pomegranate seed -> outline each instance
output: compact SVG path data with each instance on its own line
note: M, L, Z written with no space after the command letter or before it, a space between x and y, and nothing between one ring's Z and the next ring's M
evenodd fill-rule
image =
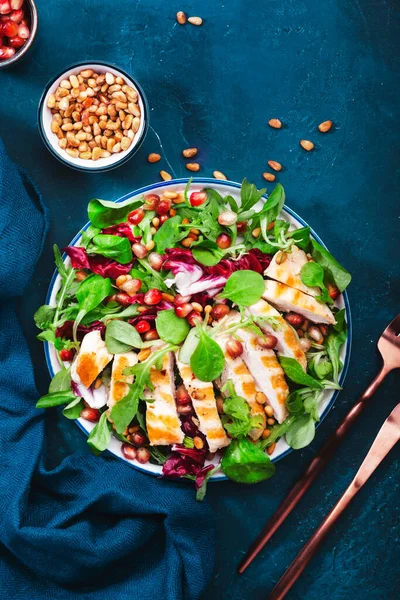
M148 261L150 265L154 270L159 271L160 271L163 263L163 259L161 255L155 252L151 252L148 257Z
M0 46L0 59L5 59L5 60L9 59L13 57L15 53L15 48L10 47Z
M146 293L144 297L144 303L148 305L155 305L159 303L162 299L162 295L160 291L160 290L154 288L152 289L151 289L147 292Z
M62 361L67 362L65 361L69 362L73 359L75 352L73 349L62 349L60 352L60 357Z
M146 333L145 333L143 337L145 341L153 341L159 339L159 337L158 333L156 329L151 329Z
M190 396L186 389L184 385L180 385L176 390L176 401L177 405L181 405L181 406L185 405L190 404L191 400Z
M192 413L193 411L192 405L191 404L188 404L184 405L178 405L177 408L177 413L181 415L187 415Z
M296 313L287 313L285 316L286 321L291 325L294 327L300 327L303 323L304 320L302 316Z
M171 200L167 199L162 199L158 204L156 208L156 212L159 216L166 215L167 215L171 207Z
M148 444L148 440L146 436L143 431L139 431L131 435L132 442L137 446L142 446Z
M125 443L123 443L121 447L121 451L123 455L123 456L129 460L133 460L135 459L137 455L137 451L134 447L129 444Z
M100 412L96 409L90 407L83 409L80 414L80 416L86 420L90 421L95 423L99 421L100 417Z
M11 12L9 15L10 20L11 20L16 23L20 23L24 18L24 11L21 9Z
M2 24L2 34L8 37L14 37L18 35L19 35L19 28L18 24L10 20L7 21ZM22 37L24 36L19 36Z
M160 198L157 194L150 194L145 197L144 203L146 204L142 207L146 210L155 210Z
M264 336L258 336L257 338L257 342L262 348L271 349L275 348L277 344L278 340L274 335L267 334Z
M242 221L244 222L238 222L237 225L237 233L240 234L244 233L246 231L247 225L247 221Z
M224 233L222 233L216 238L216 243L219 248L224 249L229 248L231 245L231 240L230 236Z
M185 318L192 312L193 308L191 304L189 303L184 303L186 304L181 304L175 307L175 313L178 317L182 318Z
M330 298L334 300L340 295L340 291L336 286L332 284L328 284L327 287Z
M128 218L128 222L134 225L138 225L143 219L145 215L144 211L141 207L129 213Z
M193 327L195 326L197 322L202 322L202 318L200 314L198 312L194 311L192 311L186 318L186 319L191 326Z
M319 344L322 344L324 340L323 336L320 330L317 326L313 326L309 328L308 332L307 332L309 337Z
M222 304L217 304L212 308L211 313L210 312L211 316L214 320L219 320L227 315L230 311L230 310L229 306Z
M181 294L177 294L174 299L174 302L177 306L185 304L189 302L191 298L191 296L182 296Z
M24 0L9 0L10 2L11 9L14 11L21 9L21 8L23 4Z
M205 192L194 192L192 193L191 193L189 201L190 201L191 206L196 207L197 207L203 204L207 199L207 193Z
M139 334L145 333L150 330L151 327L149 322L147 321L141 320L140 322L139 320L135 326L135 327Z
M0 14L5 15L11 12L12 9L9 0L0 0Z
M143 447L141 447L137 449L137 461L142 464L146 464L150 459L151 455L148 449Z
M147 250L145 246L143 244L139 243L134 243L132 246L132 250L136 257L142 259L140 258L145 258L147 255Z
M167 215L163 215L161 216L160 217L160 223L161 225L166 222L166 219L167 221L169 217Z
M121 305L124 306L128 306L131 304L130 297L127 293L122 292L115 294L115 301Z
M226 345L226 350L228 354L231 358L236 358L240 356L243 352L243 347L242 343L238 340L232 338L232 339L228 340L227 344Z
M28 39L30 35L30 31L27 25L22 22L21 22L17 31L14 35L17 35L18 33L18 36L24 39Z

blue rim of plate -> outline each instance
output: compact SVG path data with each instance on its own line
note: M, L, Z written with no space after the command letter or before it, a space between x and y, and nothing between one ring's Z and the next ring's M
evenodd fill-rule
M44 144L51 154L61 163L75 170L88 173L106 172L123 165L135 155L142 145L148 132L150 111L147 97L140 83L131 75L119 67L109 62L94 60L92 61L88 60L74 63L67 66L61 71L52 77L46 85L40 99L38 106L38 126L40 135ZM54 151L46 136L45 128L43 124L42 110L45 98L48 91L55 81L65 73L71 69L91 65L89 64L110 67L121 73L122 76L133 82L141 97L144 109L144 127L140 138L131 151L122 159L111 165L100 166L96 168L87 168L83 166L77 166L64 159Z
M348 327L348 334L346 342L346 352L343 367L339 379L339 384L342 388L347 374L350 360L352 341L352 320L349 301L347 291L342 292L346 313L346 320ZM137 196L161 187L168 187L175 184L187 184L190 178L179 178L142 187L121 197L115 201L117 203L122 202L133 196ZM200 184L219 185L241 189L241 184L231 181L227 181L199 177L192 179L192 185ZM314 239L326 248L326 246L313 229L294 211L285 204L284 210L290 215L301 223L305 227L310 227L310 232ZM335 390L328 404L321 415L318 423L315 424L317 429L332 408L341 390ZM160 478L160 474L151 472L139 466L129 462L107 450L113 456L133 468L148 475ZM48 342L44 342L45 357L50 376L54 378L54 373L51 362ZM58 275L57 269L55 270L51 279L46 298L47 305L50 301L54 285ZM294 450L290 447L277 457L272 459L272 462L278 462ZM88 222L69 244L70 246L75 244L81 236L81 232L86 230L89 226L91 222ZM217 475L209 480L211 482L230 481L225 475ZM80 429L88 436L89 432L77 419L75 422ZM64 252L62 257L64 261L67 257ZM267 194L262 197L267 200ZM180 479L174 481L188 481Z

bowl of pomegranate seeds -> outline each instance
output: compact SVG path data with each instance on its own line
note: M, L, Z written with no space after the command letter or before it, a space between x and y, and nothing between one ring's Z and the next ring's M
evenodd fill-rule
M27 52L32 45L36 35L38 19L35 3L31 0L0 0L0 68L4 68L13 64L20 60Z
M124 163L135 154L143 142L148 129L149 111L146 97L139 83L126 73L107 63L98 62L94 63L77 63L53 77L47 85L40 100L38 119L40 133L45 144L49 150L58 160L77 170L94 172L110 170Z

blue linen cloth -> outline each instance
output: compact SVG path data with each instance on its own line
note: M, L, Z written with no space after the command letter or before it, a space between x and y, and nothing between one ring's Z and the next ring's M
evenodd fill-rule
M194 600L199 598L212 572L214 560L214 529L212 516L206 503L196 503L193 487L184 483L157 479L138 472L109 454L99 457L81 453L69 456L55 468L49 469L46 442L46 413L34 407L38 398L29 353L15 312L16 298L26 292L47 231L47 211L34 187L9 159L0 140L0 491L0 597L13 600L104 599L177 600L183 598Z

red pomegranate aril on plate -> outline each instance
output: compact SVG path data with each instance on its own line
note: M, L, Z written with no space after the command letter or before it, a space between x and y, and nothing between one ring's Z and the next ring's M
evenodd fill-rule
M14 11L21 9L24 2L24 0L9 0L10 2L11 9Z
M12 10L9 0L0 0L0 14L3 15L9 14Z
M146 341L153 341L159 339L159 337L158 333L156 329L150 329L149 331L144 334L143 339Z
M19 35L19 28L18 24L10 20L8 20L2 24L2 34L8 37L14 37L18 35ZM24 36L19 36L22 37Z
M231 338L226 344L226 351L231 358L236 358L240 356L243 352L243 347L242 343L238 340Z
M142 320L140 322L139 320L135 326L136 330L141 334L145 333L151 329L150 323L148 321Z
M177 405L177 413L181 415L187 415L192 413L193 412L193 408L191 404L186 404L184 405Z
M231 240L230 236L224 233L222 233L217 237L216 242L217 246L222 249L226 249L230 247L231 245Z
M193 308L191 304L189 303L184 303L186 304L181 304L175 307L175 315L181 318L185 318L192 312Z
M115 295L115 301L121 305L124 306L128 306L131 304L130 297L127 293L120 292Z
M156 212L159 216L166 215L167 215L171 207L171 200L167 199L163 199L157 204L156 208Z
M148 261L150 265L154 270L159 271L160 271L163 263L163 259L161 255L155 252L151 252L148 257Z
M216 304L212 309L210 314L213 319L215 320L219 320L226 316L230 311L230 307L224 304Z
M257 339L257 343L262 347L267 349L271 349L275 348L278 342L278 340L275 335L268 334L263 335L265 336L258 336Z
M296 313L285 313L285 318L288 323L294 327L299 327L303 324L304 320L304 318L300 315Z
M176 401L177 405L181 405L181 406L185 405L190 404L191 401L190 396L184 385L180 385L176 390Z
M17 37L9 38L8 42L11 47L15 48L19 48L23 46L26 42L26 40L19 37L19 36L15 36Z
M148 444L148 440L146 436L143 431L138 431L138 432L131 434L130 438L135 445L138 446L142 446Z
M139 243L134 243L132 246L132 251L137 258L141 259L146 257L148 252L146 248L143 244Z
M186 319L191 326L193 327L195 326L197 322L201 323L203 319L199 313L195 311L192 311L186 318Z
M60 352L60 357L63 362L69 362L73 359L75 352L73 349L62 349Z
M87 407L81 411L80 416L81 417L91 422L95 423L99 421L101 415L99 411L96 409L89 407Z
M150 456L151 456L150 452L147 448L141 447L137 449L137 461L142 464L146 464L150 460Z
M246 231L247 227L247 221L242 221L244 222L237 222L237 233L240 234L244 233Z
M154 288L147 291L144 297L144 303L148 305L155 305L159 303L162 299L162 295L160 291L160 290Z
M160 198L157 194L150 194L146 196L145 195L144 206L144 210L155 210Z
M161 225L166 222L166 220L170 219L169 218L168 215L163 215L161 216L160 217L160 223Z
M191 298L191 296L182 296L182 295L178 293L175 297L174 300L175 305L177 305L177 306L185 304L189 302Z
M330 298L334 300L340 295L340 291L335 285L328 283L327 287Z
M135 210L130 212L128 216L128 222L133 225L138 225L143 219L145 215L143 208L139 208Z
M133 460L137 457L137 452L136 448L127 443L123 443L121 446L121 451L124 457L129 460Z
M24 18L24 13L23 9L18 9L20 10L15 10L9 14L9 19L16 23L21 23Z
M191 206L196 207L197 207L203 204L207 199L207 193L205 192L194 192L192 193L191 193L189 201L190 201Z
M18 36L24 39L28 39L30 35L30 31L28 27L25 23L21 22L19 26L18 31L15 35L19 34L18 35Z

